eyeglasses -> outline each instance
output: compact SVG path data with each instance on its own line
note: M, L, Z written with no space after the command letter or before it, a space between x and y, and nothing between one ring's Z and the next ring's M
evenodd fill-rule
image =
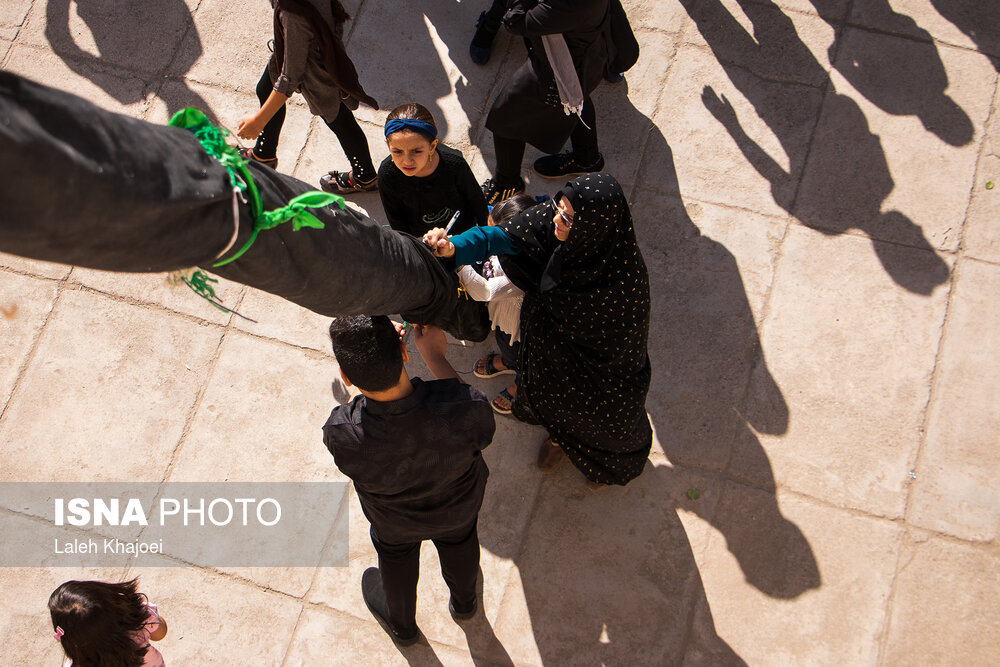
M560 217L567 228L571 227L573 223L575 216L568 214L561 209L557 208L557 212Z

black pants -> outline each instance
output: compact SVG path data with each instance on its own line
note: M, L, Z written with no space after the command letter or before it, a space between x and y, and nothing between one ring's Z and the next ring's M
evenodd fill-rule
M503 331L498 327L494 327L495 338L501 359L505 367L512 370L517 371L517 357L520 346L520 341L511 343L511 336Z
M351 165L357 180L367 182L377 175L371 158L367 139L350 109L342 103L334 121L323 120L337 137ZM279 139L286 112L283 105L267 123L257 139L254 152L260 159L270 159L275 157ZM266 65L255 90L262 106L268 98L274 84Z
M577 163L584 166L594 165L600 157L597 132L596 112L590 97L586 94L581 112L582 122L578 122L571 135L571 151ZM512 186L518 183L526 145L525 141L498 136L493 134L497 166L495 177L500 186Z
M483 15L484 27L491 32L495 33L499 31L503 17L507 10L507 0L493 0L490 7Z
M410 635L417 630L415 618L419 566L420 542L393 544L381 542L373 526L370 535L378 556L379 567L388 608L390 624L395 631L402 635ZM454 606L463 611L471 607L476 601L476 585L479 568L480 550L477 529L478 516L470 526L449 535L432 540L438 552L443 577L450 591Z

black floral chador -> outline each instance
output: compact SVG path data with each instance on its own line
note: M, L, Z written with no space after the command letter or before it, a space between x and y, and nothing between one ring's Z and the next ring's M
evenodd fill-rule
M521 315L521 346L518 362L522 374L512 411L522 420L543 425L576 466L593 482L624 484L641 473L651 447L652 431L644 406L651 373L647 349L650 309L649 283L646 267L636 241L630 211L620 185L609 174L590 174L574 179L556 195L554 202L533 207L500 226L520 253L500 257L507 276L525 292ZM562 244L554 237L554 204L565 195L576 212L568 238Z

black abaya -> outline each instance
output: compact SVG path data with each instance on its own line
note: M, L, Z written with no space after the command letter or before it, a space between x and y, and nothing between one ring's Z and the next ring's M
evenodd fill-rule
M651 447L652 431L644 406L651 375L647 346L650 309L649 284L645 265L637 244L629 208L619 184L608 174L589 174L573 180L550 202L530 209L499 225L520 253L500 257L506 275L525 293L521 314L521 348L517 359L521 375L513 407L515 417L544 426L570 459L591 481L624 484L641 473ZM566 195L576 212L567 241L560 243L553 234L554 204Z

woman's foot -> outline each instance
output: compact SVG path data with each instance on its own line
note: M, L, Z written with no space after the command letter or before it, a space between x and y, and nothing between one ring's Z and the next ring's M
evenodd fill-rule
M512 413L512 405L516 394L517 384L512 384L503 390L493 399L492 404L493 410L500 414L509 415Z
M538 468L543 471L551 471L565 458L565 454L561 447L550 438L543 442L538 452L537 461Z
M277 157L269 158L261 158L254 153L252 149L244 148L239 148L238 151L239 155L246 160L252 160L276 170L278 165L278 161Z
M336 171L331 171L320 178L320 184L322 189L327 192L338 194L372 191L378 188L377 176L367 181L360 181L354 177L353 171L344 172Z
M496 353L490 353L485 357L478 360L474 368L473 373L477 378L487 378L510 374L515 374L515 370L507 368L504 364L500 355Z

